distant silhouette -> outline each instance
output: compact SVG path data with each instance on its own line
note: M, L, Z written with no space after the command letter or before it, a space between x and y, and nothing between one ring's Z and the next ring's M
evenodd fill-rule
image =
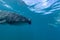
M13 12L7 11L5 11L1 10L0 13L0 23L7 23L11 24L18 23L27 23L31 24L31 20L26 18L23 16Z

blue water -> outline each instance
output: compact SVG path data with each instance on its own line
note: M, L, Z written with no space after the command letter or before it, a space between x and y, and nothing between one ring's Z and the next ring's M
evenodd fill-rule
M58 20L60 16L59 17L60 13L59 15L60 11L59 13L60 9L60 7L59 3L60 5L59 1L55 0L57 1L52 0L54 2L50 3L52 1L50 0L48 0L48 5L42 6L44 5L41 5L45 3L41 1L43 3L39 4L41 3L37 3L41 0L36 1L32 0L34 1L30 0L32 1L27 0L29 2L27 3L26 4L26 0L23 1L21 0L1 0L0 3L0 10L6 10L16 12L26 17L31 19L32 23L31 25L27 24L14 25L4 24L0 24L0 40L60 40L60 24L59 23L60 21L55 21ZM30 5L29 3L30 1ZM35 4L36 3L38 4ZM56 3L56 4L55 5L55 3ZM38 6L37 7L37 5L38 5ZM57 23L57 24L56 25L56 23Z

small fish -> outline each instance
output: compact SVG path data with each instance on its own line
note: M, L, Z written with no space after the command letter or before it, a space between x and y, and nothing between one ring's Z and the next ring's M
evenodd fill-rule
M0 10L0 23L7 23L11 24L18 23L26 23L31 24L31 20L25 17L14 12L6 11Z

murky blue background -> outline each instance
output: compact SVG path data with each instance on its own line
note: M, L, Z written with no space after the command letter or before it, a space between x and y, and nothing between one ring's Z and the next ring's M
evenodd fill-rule
M0 0L0 8L1 10L8 10L8 11L13 11L13 12L16 12L26 17L31 19L32 22L32 24L30 25L29 24L22 24L22 25L20 24L20 25L9 25L9 24L0 24L0 40L60 40L60 27L59 27L60 25L58 26L58 24L57 25L54 25L55 24L55 20L54 17L59 17L59 16L57 16L58 13L60 13L60 12L59 12L60 10L59 10L59 7L60 7L59 3L60 4L59 1L57 1L58 4L57 5L55 5L55 1L54 0L48 0L49 5L46 5L44 6L42 5L44 2L41 1L42 2L42 4L40 4L38 3L40 0L36 1L35 2L37 2L37 4L34 3L34 1L31 0L31 1L27 0L28 1L28 4L27 3L25 3L25 0L23 1L22 0ZM29 2L31 2L29 6ZM36 5L38 5L36 9ZM53 5L55 5L55 9ZM52 3L50 4L51 1ZM56 6L58 6L57 8ZM52 12L51 10L53 10ZM43 12L41 12L42 10ZM53 4L51 5L51 4ZM41 8L39 9L39 8ZM52 1L53 1L53 2ZM39 5L38 4L39 4ZM41 5L42 5L42 6ZM38 7L39 6L39 7ZM58 9L57 9L58 8ZM57 26L58 26L58 27Z

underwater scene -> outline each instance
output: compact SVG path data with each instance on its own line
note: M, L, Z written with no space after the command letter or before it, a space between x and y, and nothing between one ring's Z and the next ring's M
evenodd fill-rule
M0 0L0 40L60 40L60 0Z

